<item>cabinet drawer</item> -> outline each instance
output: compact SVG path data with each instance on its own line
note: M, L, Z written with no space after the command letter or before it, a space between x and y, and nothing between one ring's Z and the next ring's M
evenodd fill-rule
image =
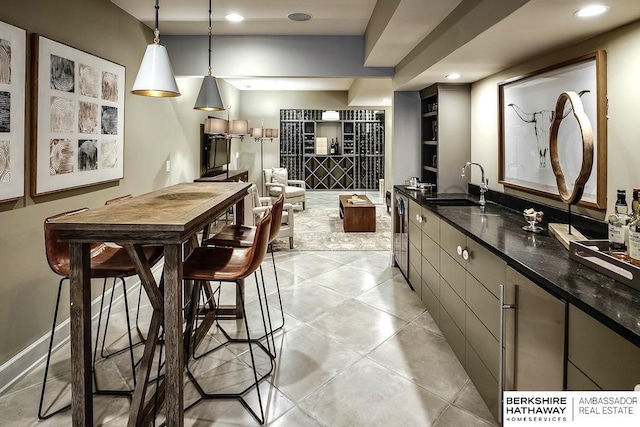
M445 222L441 220L440 231L440 246L460 264L464 266L466 263L462 256L457 253L458 246L465 250L467 243L467 239L465 235Z
M439 289L440 287L440 275L433 265L432 267L430 262L424 258L422 260L422 281L430 288L432 293L439 297L440 293Z
M439 272L440 264L440 248L438 244L427 235L423 232L421 246L423 259L424 258L429 261L434 268Z
M467 239L467 248L470 254L469 260L466 265L467 270L481 283L499 299L499 286L506 283L506 275L507 263L472 239Z
M640 383L640 349L574 306L569 304L568 351L568 359L598 386L604 390L633 390L634 386Z
M577 368L570 362L567 362L567 391L600 391L602 390Z
M422 281L421 279L420 266L416 269L414 265L410 263L409 266L409 273L408 271L409 276L408 278L410 283L412 287L419 297L421 296L421 285Z
M440 304L440 322L438 325L447 341L464 368L465 354L466 349L465 342L465 338L463 333L457 326L449 314L444 307Z
M439 217L429 210L423 207L422 212L422 218L423 220L422 224L422 228L423 232L427 234L431 239L438 243L440 242L440 223L441 221Z
M465 303L456 293L445 280L441 280L440 285L440 292L439 297L441 304L449 314L460 330L465 332Z
M499 351L499 342L489 331L475 315L471 310L467 308L466 313L466 327L465 334L468 341L496 381L498 377Z
M408 257L409 255L409 264L414 266L414 267L420 274L421 270L422 258L420 251L421 244L416 245L412 242L409 242L408 248L409 250Z
M500 307L499 300L477 280L472 275L468 273L466 275L466 303L473 312L494 337L499 338Z
M439 317L440 309L440 304L438 299L428 286L423 281L422 286L422 302L425 307L437 325L441 324L440 323L440 315Z
M423 209L419 204L412 200L409 200L408 213L409 218L410 222L418 226L418 228L421 228L421 225L418 219L418 218L422 213L422 209Z
M466 370L470 378L489 409L496 420L498 419L498 384L487 368L482 362L479 356L467 342L466 353Z
M448 254L443 250L441 250L440 257L440 273L443 279L447 281L449 284L464 301L465 298L465 269L459 264Z
M420 226L414 222L409 221L409 228L408 232L409 236L409 241L419 248L421 247L421 242L422 234Z

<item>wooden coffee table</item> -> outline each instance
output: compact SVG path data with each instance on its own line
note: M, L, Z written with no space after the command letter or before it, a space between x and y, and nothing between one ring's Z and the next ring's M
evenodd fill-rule
M356 203L350 202L352 195L339 195L339 201L340 217L343 218L343 227L345 232L376 232L376 209L374 204L364 195L357 195L360 201Z

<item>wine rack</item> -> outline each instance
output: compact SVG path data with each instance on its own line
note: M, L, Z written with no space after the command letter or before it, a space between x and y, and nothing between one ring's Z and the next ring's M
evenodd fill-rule
M280 165L288 169L292 179L300 179L305 181L308 189L347 189L378 190L379 179L384 179L385 125L384 111L374 110L338 110L338 120L322 120L324 110L296 109L282 109L280 113ZM315 154L316 137L326 137L337 140L338 151L334 154ZM326 136L327 125L332 134Z
M305 180L308 188L317 189L355 189L355 184L354 176L355 170L355 158L347 156L317 156L305 157Z

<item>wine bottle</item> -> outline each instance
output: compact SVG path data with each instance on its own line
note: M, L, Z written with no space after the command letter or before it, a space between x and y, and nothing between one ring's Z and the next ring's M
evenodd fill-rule
M626 200L626 190L617 190L617 199L615 207L615 214L608 216L609 228L609 246L610 254L619 258L625 258L627 253L628 230L628 226L630 218L628 214L628 206Z
M632 215L629 225L629 235L628 248L630 261L634 264L640 266L640 203L639 198L640 188L633 188Z

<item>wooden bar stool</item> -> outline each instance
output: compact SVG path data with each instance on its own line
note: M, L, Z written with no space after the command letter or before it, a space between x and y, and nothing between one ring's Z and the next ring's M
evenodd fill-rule
M49 228L48 224L52 220L77 214L88 210L88 207L63 213L47 218L44 222L45 252L48 263L52 271L62 277L59 282L49 345L38 411L38 419L47 419L66 409L70 408L70 404L47 414L43 413L43 405L53 345L62 287L64 281L69 279L70 267L70 259L69 244L59 242L58 232ZM107 278L121 279L123 284L123 292L126 296L125 278L136 275L136 269L125 248L110 246L100 242L91 245L91 278L100 278L105 279L105 284ZM164 253L162 247L144 247L144 255L148 262L152 265L158 262ZM131 366L135 386L135 366L129 318L127 306L126 311L127 325L129 329L128 335ZM100 390L96 384L96 394L130 395L133 390Z
M216 281L225 282L234 282L238 290L241 290L242 280L255 273L265 256L270 236L270 228L272 221L272 213L268 210L257 224L251 245L246 247L225 247L215 246L195 248L183 264L183 280L194 280L194 294L193 301L198 301L202 282ZM190 370L189 363L186 363L187 373L190 379L200 394L201 399L191 405L188 409L203 399L237 399L252 415L260 424L264 424L264 412L259 385L273 370L274 363L269 351L259 342L251 339L247 316L245 315L244 323L247 336L246 340L230 340L215 348L220 348L234 342L244 342L248 344L252 365L254 382L238 393L207 393ZM257 371L253 348L254 343L269 356L270 366L269 371L259 377ZM256 388L260 410L259 415L249 406L244 397L252 388ZM243 312L247 313L242 292L237 292ZM190 324L194 322L196 309L192 309L189 318ZM185 340L191 339L191 328L188 324ZM261 305L263 325L267 336L267 328L263 310ZM256 274L256 289L260 291ZM191 347L187 341L187 348ZM198 343L194 342L194 349Z
M209 246L246 247L251 245L254 238L256 226L236 225L226 225L217 233L212 237L204 241L202 245ZM282 219L284 203L284 196L280 195L270 209L272 213L272 219L269 234L269 242L268 247L271 254L281 315L281 325L275 328L271 328L270 332L273 342L273 333L283 328L285 320L276 267L272 244L279 234ZM262 278L262 283L265 296L265 302L267 302L266 290L261 264L260 267L260 274ZM267 310L270 327L271 325L270 314L267 306ZM275 343L273 356L275 357ZM264 336L257 339L264 339Z

